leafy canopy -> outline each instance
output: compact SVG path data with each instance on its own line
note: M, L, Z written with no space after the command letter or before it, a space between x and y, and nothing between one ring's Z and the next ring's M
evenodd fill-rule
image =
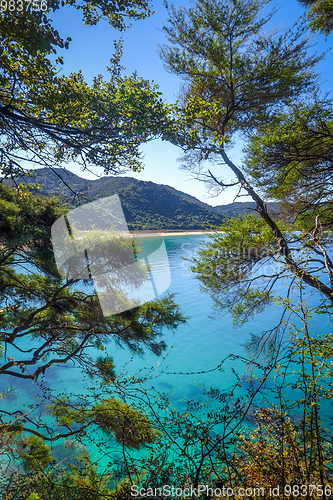
M141 166L139 148L140 144L162 134L164 129L170 131L168 106L164 105L156 86L134 74L130 76L121 76L124 68L119 64L122 52L121 44L117 44L108 69L109 79L105 80L99 75L94 78L92 85L88 85L81 72L62 76L58 74L64 59L56 56L58 49L69 47L70 37L64 40L52 24L47 12L27 10L13 12L0 11L0 170L6 175L15 175L21 172L29 162L36 166L52 166L75 160L84 168L95 166L102 167L106 173L118 173L128 169L139 170ZM65 3L83 11L83 17L86 24L95 24L102 18L108 19L111 25L119 29L125 29L124 17L141 18L151 13L146 0L127 0L120 2L101 0L89 2L77 2L73 0ZM50 11L60 8L60 2L56 1L49 6Z
M260 189L264 191L267 197L285 201L291 215L298 216L303 225L313 226L315 217L320 216L321 224L328 229L332 223L332 175L333 125L332 102L317 99L314 103L293 105L285 113L278 115L271 122L263 123L260 130L252 136L247 148L246 169Z
M97 296L91 282L87 280L83 281L85 287L79 286L80 280L61 278L56 267L50 237L50 228L54 222L68 210L56 198L40 197L31 194L27 197L22 197L7 186L0 185L0 205L2 213L0 243L0 269L1 273L0 288L0 315L1 321L0 342L5 348L7 358L0 368L0 374L9 374L16 377L37 380L39 376L53 365L75 361L90 374L107 377L108 373L105 356L100 360L92 360L86 351L88 346L104 350L111 339L136 351L142 352L143 346L160 355L166 345L160 338L164 327L172 330L187 319L183 316L170 295L116 315L105 318L102 314ZM31 339L34 343L28 348L22 350L21 344L24 339Z
M310 24L311 29L314 31L320 30L320 33L325 33L326 38L333 28L333 4L332 0L299 0L299 2L306 5L308 17Z
M179 112L187 126L187 133L178 142L185 152L183 159L185 168L192 170L203 180L210 181L221 191L231 186L209 170L205 171L205 162L208 158L215 165L221 162L229 167L237 178L232 185L239 185L239 193L250 195L257 205L257 211L274 235L278 250L288 271L292 271L296 277L322 293L331 301L333 300L331 263L327 266L328 272L323 283L316 272L309 273L306 265L294 255L288 242L288 235L282 232L279 226L268 213L266 204L250 179L245 177L245 168L233 162L227 152L227 147L236 133L242 133L244 139L248 140L263 127L276 124L276 116L285 112L290 105L297 106L305 99L312 100L317 91L317 76L313 68L323 56L309 54L310 40L305 19L301 19L291 28L268 31L267 26L274 12L262 17L261 10L269 3L263 0L227 0L222 2L218 0L196 0L189 9L170 7L168 24L164 28L171 45L161 48L161 54L167 68L184 78L183 107ZM325 250L319 247L320 243L317 239L312 247L328 262Z
M209 240L200 249L197 255L192 261L191 271L195 272L202 285L202 289L209 293L219 308L226 308L232 315L236 324L243 324L255 313L262 311L264 306L272 300L271 290L276 282L283 274L276 264L279 260L279 253L274 234L264 221L254 215L250 214L239 218L231 218L227 220L219 227L219 231L209 235ZM279 223L279 227L283 228L283 224Z
M294 27L282 31L274 30L269 33L266 28L275 11L264 17L260 16L262 9L269 3L265 0L230 0L222 2L218 0L196 0L189 9L182 7L178 9L170 7L168 24L163 27L170 44L161 48L160 53L167 69L183 78L185 83L183 94L186 121L192 124L196 133L197 149L201 149L203 158L207 158L210 152L218 152L218 147L213 146L212 142L223 143L226 138L238 131L252 131L264 121L270 120L291 98L294 102L313 89L316 79L313 69L321 57L307 54L309 39L305 35L306 25L300 21Z

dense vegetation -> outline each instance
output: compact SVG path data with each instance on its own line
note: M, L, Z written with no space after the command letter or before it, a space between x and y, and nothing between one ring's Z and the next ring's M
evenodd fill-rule
M274 14L261 15L270 2L263 0L196 0L189 9L170 6L165 32L170 43L160 51L168 69L184 78L181 103L165 105L155 87L136 75L122 77L121 48L118 44L110 68L110 82L97 76L89 87L81 74L59 76L53 55L58 48L68 45L53 28L47 12L1 12L1 53L0 160L1 176L14 182L15 188L0 183L0 293L2 401L11 395L10 379L36 385L39 400L30 402L29 411L6 409L5 403L0 411L1 493L6 500L123 499L133 496L133 485L140 485L151 498L161 498L160 485L173 485L183 490L175 496L237 498L332 498L333 440L331 431L323 425L322 405L332 400L333 319L332 200L332 102L320 93L315 67L322 57L309 52L308 24L304 19L290 29L270 32L267 28ZM207 366L207 372L222 371L225 361L238 359L253 375L244 392L238 373L232 387L207 387L201 400L186 401L183 413L174 407L168 395L145 389L146 376L118 374L112 348L114 342L135 351L149 349L158 356L164 351L163 332L187 321L171 295L104 318L90 275L86 280L57 273L50 237L50 226L69 210L57 198L36 196L30 187L19 181L28 161L52 168L74 158L85 167L103 166L105 173L140 169L139 145L154 137L162 137L183 148L185 165L223 190L228 187L217 171L203 172L208 158L216 169L222 159L235 175L234 185L254 199L256 215L226 220L192 261L192 269L219 310L229 311L239 326L273 302L282 309L279 323L266 325L249 340L246 359L235 353L224 357L217 366ZM93 24L105 17L115 28L124 29L126 16L139 19L151 13L146 2L97 0L85 3L67 2L82 11L86 23ZM117 190L124 192L129 214L138 211L137 225L152 223L146 220L152 198L162 192L149 183L136 184L135 195L126 179L117 179ZM52 386L52 369L74 365L93 382L85 394L58 390ZM330 34L333 3L317 0L308 2L310 27ZM174 218L182 207L192 205L192 224L203 207L165 187ZM297 232L268 212L264 197L274 197L292 216ZM237 165L230 159L228 146L240 131L246 144L245 164ZM164 201L154 200L164 224L169 216ZM95 463L88 452L90 442L99 452ZM59 2L51 3L50 10L62 8ZM101 459L108 462L103 471L98 465ZM317 323L324 328L320 334L313 328Z
M129 177L122 178L118 177L114 178L104 177L100 179L88 181L77 176L64 175L59 169L52 172L43 170L26 179L26 182L37 182L41 186L38 192L42 194L52 193L60 195L62 200L66 202L71 206L115 194L119 196L129 229L139 230L178 229L207 229L222 223L223 217L215 213L211 207L200 202L194 198L190 200L186 199L186 195L166 186L160 185L151 182L139 181ZM61 180L61 175L77 196L72 193Z
M127 177L105 177L94 180L87 180L69 172L58 169L40 169L28 177L20 179L21 183L27 185L39 185L33 192L43 195L56 195L71 208L96 199L118 194L121 202L129 229L140 230L179 229L188 230L204 230L221 224L224 218L248 214L256 205L252 202L239 202L213 207L196 199L192 196L165 185L158 185L152 182L141 181ZM280 212L278 203L268 203L268 207L278 217Z

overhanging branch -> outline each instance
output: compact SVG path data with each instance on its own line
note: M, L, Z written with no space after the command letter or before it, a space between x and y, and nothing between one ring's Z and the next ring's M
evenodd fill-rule
M269 215L267 211L267 207L265 203L248 182L241 171L228 157L224 149L222 147L219 151L224 161L234 173L237 177L240 184L247 192L257 204L257 210L260 216L272 230L275 236L278 246L279 251L286 263L289 269L300 279L310 286L317 289L333 303L333 290L316 277L312 276L299 266L294 260L292 256L286 240L284 236L276 223Z

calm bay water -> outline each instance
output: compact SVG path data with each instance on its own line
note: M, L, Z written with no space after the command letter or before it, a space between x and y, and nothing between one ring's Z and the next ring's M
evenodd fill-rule
M213 314L213 304L208 295L200 291L200 283L189 270L189 262L182 257L190 259L195 255L201 244L209 238L205 235L190 235L186 236L167 236L165 240L171 273L171 285L167 292L175 293L175 300L179 305L184 315L189 316L187 323L180 325L174 333L166 331L163 338L168 346L165 355L158 357L147 351L142 357L112 343L108 344L108 354L114 357L117 374L126 373L130 375L154 374L153 381L146 384L147 389L151 383L157 391L170 393L170 400L175 407L182 408L184 399L202 399L204 386L208 391L211 387L226 391L235 383L236 379L233 369L246 380L251 373L240 360L229 360L225 363L223 372L217 370L202 374L197 373L207 371L219 365L229 354L246 355L243 344L250 339L251 334L258 334L274 326L279 322L281 311L280 306L272 305L241 328L235 330L230 314ZM65 367L55 367L47 372L46 379L50 388L56 393L74 392L76 394L85 394L92 381L82 376L80 368L69 365ZM15 379L11 381L15 391L0 403L9 411L15 411L20 405L24 412L30 412L29 405L38 400L39 388L29 381ZM326 331L319 318L314 324L313 334ZM34 411L35 415L42 412L42 407ZM93 355L101 355L100 351L92 352Z

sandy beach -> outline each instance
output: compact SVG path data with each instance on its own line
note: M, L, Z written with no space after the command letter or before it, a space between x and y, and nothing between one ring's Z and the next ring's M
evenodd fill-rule
M130 232L133 236L134 237L151 237L156 236L163 237L172 236L172 237L176 236L199 235L211 234L214 232L212 231L200 231L202 230L194 231L179 231L173 230L167 231L169 230L159 231L151 230L146 231L142 230L139 230L135 231L130 231Z

